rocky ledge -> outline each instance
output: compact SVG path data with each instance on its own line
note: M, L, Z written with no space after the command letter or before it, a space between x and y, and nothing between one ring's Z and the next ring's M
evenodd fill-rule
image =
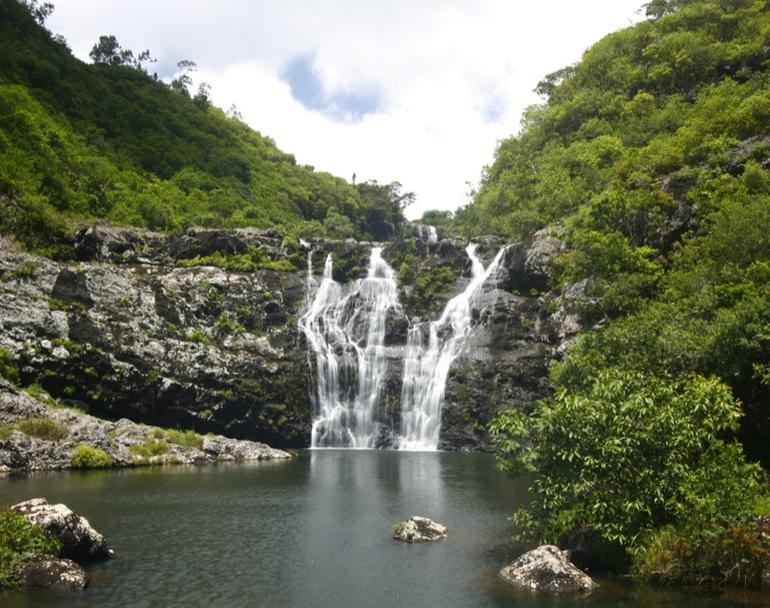
M100 419L72 409L41 402L0 378L0 473L55 469L108 467L174 463L183 464L205 464L219 462L290 458L287 452L269 447L265 444L213 435L202 436L190 431L185 432L158 428L123 419L113 422Z
M76 514L64 504L49 504L45 498L36 498L11 506L11 511L26 518L29 522L42 528L50 537L59 541L61 547L60 556L38 553L26 557L19 577L23 585L52 589L77 591L84 589L88 583L88 578L81 563L107 560L113 557L114 553L102 535L91 526L87 519Z
M595 590L598 586L589 576L574 566L569 560L567 553L552 545L544 545L524 554L500 571L500 575L511 584L538 592L565 593L574 593L589 592Z
M394 527L394 539L410 543L424 542L428 542L442 539L447 537L447 528L444 526L427 518L419 516L413 516L408 519L397 523Z

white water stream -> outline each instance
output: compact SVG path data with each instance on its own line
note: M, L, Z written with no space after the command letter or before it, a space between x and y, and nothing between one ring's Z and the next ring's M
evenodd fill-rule
M376 436L375 413L387 374L388 362L385 344L385 322L388 311L400 310L394 270L381 258L381 247L374 247L371 253L367 276L344 287L332 279L333 264L331 255L327 256L320 286L314 280L310 255L308 257L308 288L316 291L299 325L315 358L316 371L315 402L316 417L313 421L311 447L342 447L361 448L374 447Z
M371 252L367 276L344 287L332 279L333 262L331 256L327 256L320 285L313 276L312 257L308 253L308 308L298 325L308 342L311 367L315 364L314 385L312 393L315 416L312 428L311 447L335 447L368 448L376 447L378 431L377 410L384 390L388 368L388 350L385 345L386 315L401 311L395 273L381 257L381 247L374 247ZM472 263L471 280L464 291L450 300L439 318L428 325L416 324L409 329L404 360L401 396L401 433L397 447L409 450L437 450L441 423L441 409L450 366L462 352L472 328L472 311L474 300L489 277L494 276L505 249L500 250L486 269L476 253L476 245L471 244L465 249ZM427 342L422 336L427 328Z

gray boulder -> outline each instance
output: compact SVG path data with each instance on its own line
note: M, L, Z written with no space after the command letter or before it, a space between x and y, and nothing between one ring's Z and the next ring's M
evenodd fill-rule
M418 516L413 516L408 519L397 523L394 527L394 538L398 540L410 543L435 541L447 537L447 528L427 518Z
M82 590L87 586L88 580L84 569L72 560L59 558L49 555L37 554L27 560L21 571L21 580L24 585L44 588L48 589L77 591Z
M591 592L599 586L586 574L575 567L569 560L566 551L562 551L553 545L544 545L522 555L499 572L506 582L538 592L569 593Z
M76 514L64 504L50 505L45 498L35 498L12 506L11 510L23 516L32 523L40 525L53 537L59 539L62 545L62 557L78 561L103 560L112 558L114 554L102 535L92 528L87 519Z

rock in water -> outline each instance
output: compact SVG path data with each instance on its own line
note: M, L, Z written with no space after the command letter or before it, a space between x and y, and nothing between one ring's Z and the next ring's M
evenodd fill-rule
M11 510L27 518L30 522L40 525L52 536L60 540L62 544L62 557L77 561L102 560L113 558L114 552L110 548L102 535L92 528L87 519L75 513L63 504L50 505L45 498L35 498L12 506Z
M71 560L43 554L37 554L28 559L21 571L21 579L26 586L42 587L47 589L70 590L75 591L82 590L86 587L88 582L86 574L83 568Z
M418 516L413 516L408 519L397 523L394 527L394 538L409 543L434 541L447 537L447 528L427 518Z
M578 569L569 561L566 551L562 551L553 545L544 545L524 554L500 571L501 576L510 583L536 591L561 593L590 592L599 586L587 575Z

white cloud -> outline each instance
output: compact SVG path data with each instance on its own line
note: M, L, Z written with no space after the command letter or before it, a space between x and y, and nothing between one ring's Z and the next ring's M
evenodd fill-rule
M605 34L630 24L642 0L541 0L535 4L506 0L461 1L445 0L360 2L352 0L238 1L164 1L136 0L117 3L93 0L58 0L48 27L66 37L76 54L84 59L100 34L115 34L125 48L149 49L162 60L156 66L160 74L168 74L179 59L190 58L199 64L199 78L211 83L214 102L227 109L234 102L250 126L274 138L283 150L294 154L299 161L350 179L352 175L385 183L398 179L406 190L416 192L418 203L407 212L413 217L430 208L452 209L465 202L466 182L477 182L483 165L491 162L496 142L516 131L523 108L538 100L531 91L543 75L578 60L583 50ZM380 97L377 111L354 123L309 110L291 96L290 86L280 78L291 61L302 55L312 56L314 69L327 96L376 90Z

